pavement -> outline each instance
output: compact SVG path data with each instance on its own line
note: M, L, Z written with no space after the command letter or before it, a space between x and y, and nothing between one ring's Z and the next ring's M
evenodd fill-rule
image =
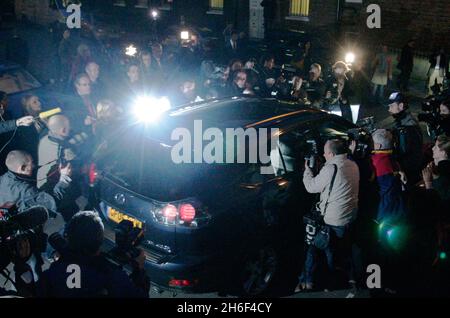
M288 299L296 298L305 299L328 298L338 298L342 299L349 298L370 298L370 291L366 289L357 291L351 289L345 290L339 290L327 292L323 291L300 293L293 294L289 296L283 297ZM152 290L150 294L150 298L155 299L163 299L172 298L179 299L212 298L237 298L233 296L222 296L217 293L197 294L174 294L170 292L157 293L156 291Z

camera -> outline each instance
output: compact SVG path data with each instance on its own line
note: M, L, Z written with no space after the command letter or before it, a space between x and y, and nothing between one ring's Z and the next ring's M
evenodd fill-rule
M137 246L141 244L144 237L145 230L143 228L135 227L132 221L127 220L123 220L115 229L115 240L116 246L110 251L106 254L113 260L114 260L120 264L126 264L138 257L140 253L140 250Z
M373 132L375 129L375 121L373 116L369 117L366 117L359 120L358 119L357 125L365 130L369 132Z
M305 152L305 160L307 163L308 167L314 170L317 166L317 159L319 155L317 142L316 141L311 139L312 140L307 140L306 142L309 147Z
M441 126L443 118L440 114L440 104L450 97L450 92L447 90L443 91L439 91L436 95L432 95L428 97L423 101L421 106L423 112L418 115L418 120L427 124L427 130L430 137L434 138L442 133L443 133Z
M347 132L349 139L349 144L353 141L357 142L356 143L355 151L354 151L353 155L357 158L363 159L368 157L370 154L372 150L372 139L370 133L368 133L365 129L361 128L353 128L355 129L351 129Z
M115 234L115 240L116 246L109 250L104 255L108 260L116 264L123 266L128 264L140 255L140 250L137 246L143 241L145 230L140 228L134 227L133 222L124 219L114 230ZM68 243L64 237L59 233L53 233L48 240L49 244L61 255L69 253L68 247Z
M296 100L291 97L294 87L294 78L296 75L296 70L288 65L283 64L280 68L280 78L276 80L274 84L270 89L270 95L275 98L283 100Z
M11 263L18 264L22 264L28 260L32 254L44 252L46 248L47 237L40 228L46 223L49 217L49 211L43 207L34 207L18 213L13 205L0 207L0 274L9 279L8 274L5 274L5 268ZM24 241L30 246L28 255L23 255L23 251L21 251L21 246ZM16 287L19 280L16 279L13 283Z

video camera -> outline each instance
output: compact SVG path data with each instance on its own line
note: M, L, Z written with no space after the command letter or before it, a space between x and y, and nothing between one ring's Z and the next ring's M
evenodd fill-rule
M369 132L373 132L375 129L375 121L373 116L369 117L366 117L359 120L358 121L356 124L360 127L364 129Z
M294 77L297 76L295 68L294 68L287 64L283 64L278 68L279 72L279 78L274 78L275 82L273 86L269 88L271 96L278 99L285 100L291 100L291 94L293 89L294 81Z
M347 132L349 139L349 144L353 141L357 142L356 143L356 147L353 155L357 158L363 159L368 157L370 154L373 148L372 143L372 138L369 132L367 131L363 128L353 128L355 129L351 129Z
M306 140L306 142L309 147L310 148L305 151L305 155L304 159L306 160L308 167L314 170L317 168L319 154L317 141L312 139L308 140Z
M434 138L439 135L443 133L440 128L442 121L442 117L440 114L440 107L441 103L450 98L450 92L448 89L443 91L438 91L437 94L427 97L422 103L422 113L418 114L419 121L427 123L427 130L430 137Z
M113 263L123 266L130 264L133 260L139 256L140 250L138 247L141 243L144 237L145 230L140 228L134 227L133 222L124 219L115 229L115 240L116 246L109 251L107 251L104 255L107 259ZM69 253L67 240L59 233L53 233L48 240L50 245L61 255Z
M43 207L34 207L19 213L16 212L13 206L0 207L0 273L12 262L14 263L17 261L20 254L19 247L19 242L26 240L28 240L30 247L30 252L38 251L41 252L45 251L46 245L46 236L40 229L47 221L49 218L49 211ZM31 254L26 256L31 257Z
M141 228L134 227L133 222L128 220L124 220L115 228L115 240L116 246L110 251L107 254L110 258L120 264L125 264L129 263L139 256L141 250L137 247L141 244L144 237L145 230Z

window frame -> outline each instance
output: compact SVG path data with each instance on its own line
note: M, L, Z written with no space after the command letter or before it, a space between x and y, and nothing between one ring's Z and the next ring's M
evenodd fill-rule
M164 3L162 4L158 7L159 10L166 11L170 11L172 10L173 0L160 0Z
M310 20L309 15L310 17L310 0L290 0L289 3L289 12L288 16L285 17L286 20L300 21L309 22ZM299 5L303 1L307 1L308 14L306 15L299 14L299 15L293 13L292 11L293 1L300 1Z
M126 1L124 0L114 0L113 5L113 6L120 7L126 7Z
M145 6L144 4L139 4L139 2L141 1L137 0L135 5L134 6L135 8L142 9L148 9L150 7L149 4L149 0L145 0L146 2Z
M222 6L221 8L217 7L213 7L212 4L214 0L209 0L208 11L205 13L209 14L222 15L224 14L224 0L222 0Z

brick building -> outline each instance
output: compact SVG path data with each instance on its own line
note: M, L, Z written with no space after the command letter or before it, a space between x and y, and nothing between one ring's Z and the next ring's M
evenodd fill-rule
M282 30L290 30L305 31L325 40L334 39L338 36L349 36L376 45L382 41L391 47L400 48L411 37L417 38L418 50L428 52L434 44L442 44L450 53L450 0L273 0L273 27ZM93 7L102 12L122 14L125 19L136 21L148 19L148 11L151 7L160 9L161 15L161 24L170 24L184 22L189 25L194 25L200 27L207 27L215 31L222 31L228 22L234 22L237 29L248 32L252 35L262 36L257 30L263 28L262 7L258 4L263 0L80 0L85 8ZM42 18L47 22L53 18L52 12L48 11L48 3L56 0L16 0L16 14L27 12L32 16L32 22ZM366 11L368 4L378 4L381 8L381 29L369 29L365 23L369 15Z
M275 3L274 26L280 29L306 31L327 39L336 35L357 37L361 40L376 44L382 41L395 48L401 48L409 38L416 38L418 50L427 52L436 44L443 45L450 53L450 0L304 0L273 0ZM226 21L234 21L240 30L248 30L251 18L249 8L251 0L173 0L172 5L175 9L174 13L178 16L184 15L186 20L195 24L205 24L220 29L225 26ZM369 29L366 24L369 14L366 7L370 4L378 4L381 9L381 29Z

